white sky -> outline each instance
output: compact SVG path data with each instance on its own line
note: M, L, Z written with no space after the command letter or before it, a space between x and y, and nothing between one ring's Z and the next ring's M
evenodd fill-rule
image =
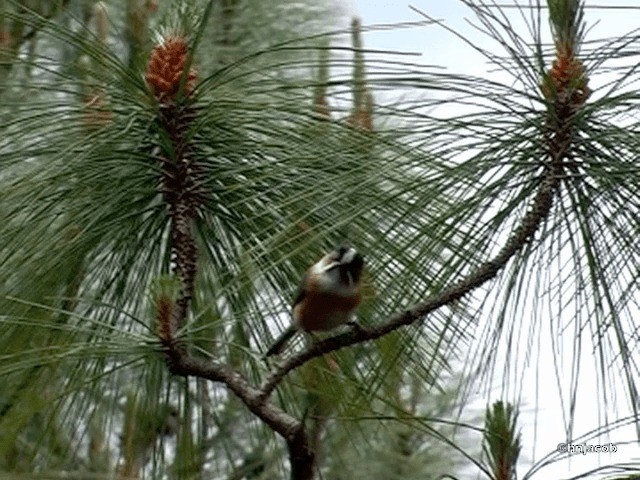
M537 460L555 449L558 443L567 442L559 397L550 360L548 366L542 361L538 373L534 367L525 372L524 404L521 413L523 450L519 473L520 478L530 468L532 459ZM414 63L445 66L454 71L477 75L487 75L488 66L485 58L452 34L437 25L365 33L364 48L418 53L422 56L411 58ZM491 47L491 41L470 26L464 18L473 18L468 9L457 0L414 0L410 3L399 0L346 0L345 9L360 17L364 26L378 24L422 21L423 17L410 9L411 5L461 32L485 48ZM541 470L534 478L566 478L602 465L632 460L640 461L640 449L635 441L635 428L613 431L609 441L618 444L618 452L612 456L591 454L574 456L566 461ZM601 39L628 32L640 26L640 0L587 0L585 5L620 6L637 6L639 10L619 9L586 9L585 20L590 29L588 39ZM601 396L597 389L595 375L590 376L591 358L580 372L582 376L579 408L576 412L575 436L586 433L598 424L598 408L602 411ZM619 396L620 404L606 408L612 415L611 420L628 411L626 393L621 390ZM530 38L516 10L508 10L513 23L524 27L517 32L525 38ZM544 387L538 393L537 403L533 386L538 375L537 381ZM590 86L597 89L598 83L607 81L605 77L592 79ZM552 355L551 348L543 344L540 351ZM605 439L586 442L596 444L605 443ZM520 391L518 386L507 390L513 392ZM479 404L488 400L484 396ZM542 342L550 340L542 336ZM496 388L496 399L500 396ZM533 416L537 406L537 417ZM496 3L506 4L507 0ZM543 384L548 381L548 388Z

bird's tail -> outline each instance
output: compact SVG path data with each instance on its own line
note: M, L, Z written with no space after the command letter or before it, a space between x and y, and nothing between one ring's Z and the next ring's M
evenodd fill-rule
M279 354L282 352L287 343L294 335L297 331L295 327L291 326L280 335L274 343L265 354L266 357Z

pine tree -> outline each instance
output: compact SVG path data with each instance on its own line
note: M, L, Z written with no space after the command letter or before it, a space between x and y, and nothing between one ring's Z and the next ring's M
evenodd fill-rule
M591 350L602 389L600 434L638 423L637 285L640 257L636 240L640 215L639 136L636 33L590 40L582 0L551 0L501 6L489 1L459 0L475 17L475 26L495 42L496 52L472 43L477 52L510 78L505 81L413 65L401 57L366 51L366 29L357 18L344 30L330 8L311 1L239 0L160 2L153 0L31 0L0 5L0 473L41 477L228 479L448 478L472 464L488 478L514 479L520 451L531 443L517 435L517 398L504 398L488 408L482 433L458 414L476 386L490 379L510 380L536 356L531 346L549 338L571 348L570 385L565 385L568 439L576 432L575 409L577 394L584 350ZM365 299L358 313L359 328L339 330L325 337L301 339L274 363L262 356L275 334L290 323L290 300L305 269L327 250L346 239L366 255ZM416 9L424 28L443 28L470 44L464 34ZM419 100L379 101L393 88L414 89ZM621 394L629 399L630 417L617 420L609 406ZM635 476L639 465L611 465L612 477ZM561 456L552 454L530 469L528 477ZM527 23L526 33L511 24L513 10ZM613 76L607 84L597 80L603 71Z

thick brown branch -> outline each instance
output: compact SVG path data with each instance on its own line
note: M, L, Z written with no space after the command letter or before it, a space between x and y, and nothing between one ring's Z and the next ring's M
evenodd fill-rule
M301 422L278 407L263 400L260 391L254 387L238 372L226 365L191 355L186 349L181 342L177 341L167 346L168 364L172 373L182 376L192 376L222 383L230 389L247 407L253 413L272 429L283 437L289 443L300 437Z
M314 480L317 466L317 458L316 453L310 444L310 439L302 427L301 427L295 436L290 439L287 443L290 458L291 472L291 480Z
M171 218L171 245L175 263L174 271L180 279L182 283L182 289L180 297L177 301L173 314L175 323L178 328L184 326L187 316L193 294L196 272L197 250L192 231L192 217L189 213L188 208L184 201L179 201L172 205Z
M172 259L174 263L173 270L182 283L181 293L173 313L174 331L185 325L193 294L197 269L197 248L192 228L198 210L205 201L206 193L203 188L200 167L193 158L192 148L187 140L189 128L195 117L195 107L189 104L181 105L171 101L161 105L159 109L158 122L171 141L173 152L163 152L157 158L160 164L162 174L161 189L170 219L171 243Z

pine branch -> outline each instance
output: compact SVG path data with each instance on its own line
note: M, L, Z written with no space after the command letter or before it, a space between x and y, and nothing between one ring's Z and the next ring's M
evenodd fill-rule
M275 431L281 435L288 443L295 442L300 436L301 422L275 405L265 402L261 391L250 384L246 378L229 366L192 355L178 342L174 342L168 346L166 353L170 357L169 366L171 372L176 375L183 376L192 376L224 384L246 405L248 409Z
M380 338L393 332L402 327L424 320L428 314L443 306L453 303L495 277L511 258L532 240L536 232L546 219L551 209L553 198L559 187L563 170L562 163L556 162L548 168L540 184L538 191L532 203L532 207L512 234L500 252L462 280L406 310L393 315L386 322L374 327L362 327L315 343L300 353L289 358L270 373L261 386L262 395L267 398L288 373L315 358L346 347Z
M520 435L517 429L518 411L512 404L496 401L491 407L487 407L485 415L485 426L483 434L483 450L487 460L489 470L492 474L492 480L514 480L518 458L521 450L521 442Z
M145 78L159 103L157 122L171 143L155 156L161 166L161 189L170 221L171 248L175 276L179 283L179 292L161 292L156 295L156 311L159 335L165 350L169 370L176 375L197 377L224 384L258 417L274 430L283 436L291 447L292 463L294 458L307 459L303 445L309 444L301 422L274 405L266 403L260 391L254 387L238 372L229 366L196 357L191 354L186 343L178 335L178 330L185 325L191 304L197 270L197 251L192 225L206 194L202 186L200 166L193 160L188 131L197 113L189 101L196 75L194 70L189 69L187 39L178 36L168 38L153 50Z
M170 358L169 365L173 374L198 377L225 384L257 416L286 439L289 448L293 479L313 479L316 457L310 446L309 434L303 430L302 423L276 406L267 401L272 392L288 373L314 358L342 348L382 337L404 326L423 321L428 314L441 307L457 300L496 276L512 257L530 242L549 214L563 175L565 159L569 156L571 123L575 109L565 109L553 110L563 112L564 116L555 117L553 124L555 132L548 140L549 162L531 207L498 254L461 281L407 310L395 315L377 327L357 329L313 344L306 350L290 358L272 371L259 388L252 386L244 377L229 366L195 357L179 342L169 342L167 353Z
M576 115L583 107L590 93L586 86L588 81L580 62L571 51L570 60L562 62L562 69L554 62L554 69L548 76L551 80L545 78L540 88L548 102L548 108L545 128L543 132L543 143L546 148L544 165L545 171L529 210L498 253L491 259L482 264L465 278L416 305L391 317L385 322L374 327L362 327L312 344L305 350L289 358L275 368L264 380L261 387L262 395L266 400L288 373L317 357L356 344L377 339L389 334L402 327L424 321L426 316L441 307L453 303L495 277L507 264L509 260L533 240L535 234L549 215L556 195L565 176L565 168L573 169L575 165L573 158L573 135ZM564 50L557 55L566 55ZM570 28L578 28L573 23Z
M268 401L271 394L289 373L315 358L346 347L380 338L406 326L423 322L429 314L441 307L455 302L497 276L510 260L534 240L536 234L548 217L565 175L565 168L574 168L573 150L576 113L582 108L589 94L586 84L587 80L578 60L556 65L541 89L548 103L546 123L542 136L544 148L542 164L544 170L529 209L497 254L479 266L464 278L408 309L397 313L375 327L363 327L317 342L278 365L267 375L259 387L251 385L245 377L229 366L194 356L183 342L174 336L176 329L168 329L171 333L164 343L171 372L183 376L193 376L224 384L257 416L287 441L293 479L313 479L317 468L313 432L308 432L303 423ZM174 251L181 252L184 258L176 256L181 265L176 272L183 282L183 296L176 303L175 313L181 318L175 319L178 326L183 326L195 276L195 249L186 248L193 239L189 228L183 228L193 213L176 211L181 202L165 195L165 199L172 208ZM181 194L189 190L184 183L174 185L169 191ZM173 175L164 182L176 181ZM559 52L566 55L566 48ZM180 78L186 74L180 70Z

